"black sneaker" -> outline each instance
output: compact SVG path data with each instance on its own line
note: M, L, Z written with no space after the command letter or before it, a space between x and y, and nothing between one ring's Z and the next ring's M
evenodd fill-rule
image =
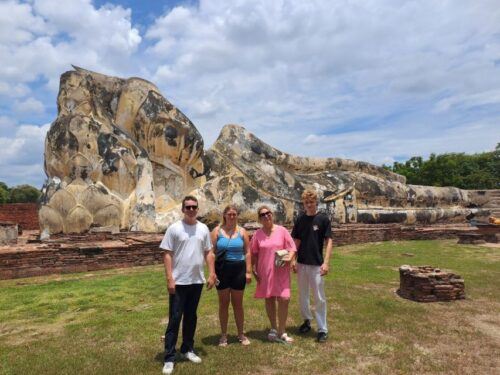
M299 328L299 332L304 334L309 332L311 329L310 320L306 319L303 323Z
M317 336L317 342L322 343L326 342L328 337L327 333L325 332L319 332Z

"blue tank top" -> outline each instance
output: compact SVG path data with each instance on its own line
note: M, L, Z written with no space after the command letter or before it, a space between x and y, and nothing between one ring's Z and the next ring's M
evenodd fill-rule
M245 261L244 245L244 241L238 228L238 237L230 239L221 234L221 228L219 228L218 236L216 246L217 244L217 253L221 250L226 250L226 260L233 261Z

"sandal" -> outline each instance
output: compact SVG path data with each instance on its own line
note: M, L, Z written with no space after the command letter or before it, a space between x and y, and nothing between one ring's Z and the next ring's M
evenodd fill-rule
M220 337L218 346L221 347L225 347L229 344L228 343L227 335L221 335L221 337Z
M275 329L271 329L268 334L267 337L269 341L275 342L278 338L277 334L277 330Z
M244 346L250 345L251 342L250 341L245 335L242 335L238 337L238 341Z
M294 340L293 338L288 336L287 333L283 333L280 338L279 340L284 343L286 344L290 344L294 342Z

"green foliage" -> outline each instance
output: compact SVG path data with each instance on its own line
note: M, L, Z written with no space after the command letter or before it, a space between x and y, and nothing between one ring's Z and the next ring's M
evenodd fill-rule
M10 203L19 203L36 202L41 194L39 190L32 186L28 185L20 185L15 187L10 190L10 198L9 196Z
M1 182L0 183L0 204L5 203L7 203L9 198L9 189L7 185L5 183Z
M41 192L36 188L30 185L21 185L10 188L4 183L0 181L0 204L5 203L23 203L36 202L41 194Z
M496 147L494 151L469 155L462 153L452 153L437 155L432 153L427 161L420 157L413 157L402 163L395 161L392 167L384 166L387 169L407 177L407 183L411 184L437 186L453 186L465 189L496 189L500 188L500 142Z

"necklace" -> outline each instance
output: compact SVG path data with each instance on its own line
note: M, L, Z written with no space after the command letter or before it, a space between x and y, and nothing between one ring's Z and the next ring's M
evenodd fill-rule
M234 235L236 231L237 227L238 226L233 227L229 233L228 229L223 227L223 229L226 234L229 238L230 240Z

